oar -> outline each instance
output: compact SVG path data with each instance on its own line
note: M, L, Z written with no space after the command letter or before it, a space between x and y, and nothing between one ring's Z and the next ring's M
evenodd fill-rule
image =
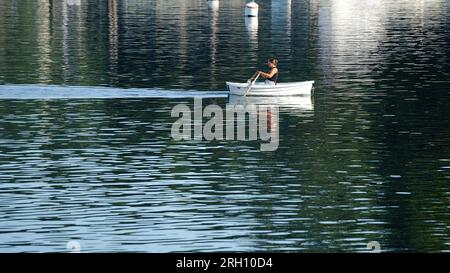
M261 73L257 73L257 74L254 80L249 82L251 83L250 84L248 88L244 94L245 97L255 83L258 78L259 77ZM251 81L251 78L250 79Z
M251 83L253 79L258 73L259 72L255 72L251 77L251 78L248 79L247 82L249 85Z

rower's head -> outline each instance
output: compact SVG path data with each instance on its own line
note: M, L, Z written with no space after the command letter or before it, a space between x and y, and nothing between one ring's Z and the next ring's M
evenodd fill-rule
M278 63L278 60L274 58L269 58L267 62L267 65L271 68L277 67Z

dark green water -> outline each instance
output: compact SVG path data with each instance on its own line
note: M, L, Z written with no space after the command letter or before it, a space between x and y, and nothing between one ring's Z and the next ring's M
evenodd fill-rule
M450 5L449 1L283 0L260 1L260 15L257 25L244 19L244 0L220 1L219 7L209 6L204 0L52 1L18 1L0 0L0 252L65 252L68 241L79 241L82 252L155 251L313 251L364 252L369 241L379 241L382 251L415 251L438 252L450 250ZM280 145L275 152L260 152L256 141L175 141L169 136L172 124L171 109L179 103L193 104L192 97L204 94L204 103L227 104L224 92L226 81L244 81L272 55L280 59L280 81L316 80L314 103L301 107L280 106L279 123ZM82 89L75 86L96 86Z

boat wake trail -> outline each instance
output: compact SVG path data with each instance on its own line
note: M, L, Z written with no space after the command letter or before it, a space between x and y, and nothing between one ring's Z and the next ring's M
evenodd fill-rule
M144 89L146 88L129 88L97 87L65 86L47 85L0 85L0 99L84 99L106 99L129 98L191 98L195 97L208 98L226 98L229 94L225 91L206 91L184 90Z

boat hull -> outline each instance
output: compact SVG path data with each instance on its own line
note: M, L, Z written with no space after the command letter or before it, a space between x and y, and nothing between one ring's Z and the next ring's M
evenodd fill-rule
M311 95L312 90L314 81L306 81L302 82L284 83L279 83L275 85L267 85L263 83L259 83L255 84L251 87L250 91L246 93L249 87L248 83L240 83L226 82L230 94L242 96L246 94L246 96L284 96L307 95Z

